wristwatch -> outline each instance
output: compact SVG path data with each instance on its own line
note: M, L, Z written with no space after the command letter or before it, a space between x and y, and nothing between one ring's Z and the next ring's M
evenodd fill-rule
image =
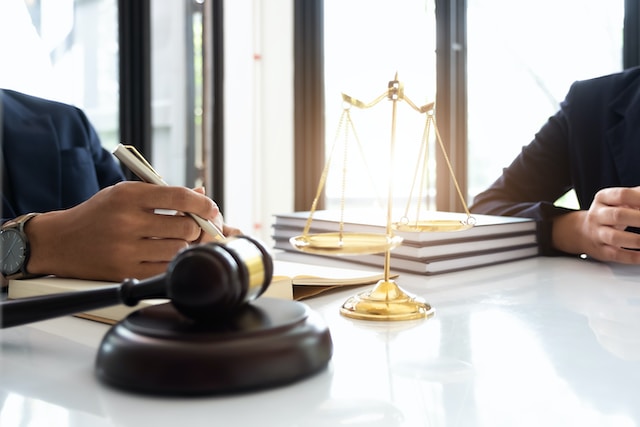
M33 277L36 275L30 275L26 270L26 266L29 259L30 251L29 242L24 230L26 223L39 213L28 213L8 221L1 226L0 233L0 271L6 279L13 279Z

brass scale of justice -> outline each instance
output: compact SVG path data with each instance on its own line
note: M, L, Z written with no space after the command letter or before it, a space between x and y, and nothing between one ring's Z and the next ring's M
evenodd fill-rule
M394 230L412 232L461 231L475 226L475 219L470 213L455 176L435 121L435 103L431 102L420 107L416 106L405 94L403 84L399 81L397 72L393 80L388 82L388 90L371 102L366 103L342 93L343 109L339 126L339 131L345 121L349 129L355 134L355 128L350 115L351 106L363 109L371 108L386 98L392 102L390 157L387 204L386 230L384 234L380 233L345 232L343 219L345 206L344 199L347 169L345 164L342 171L342 194L339 230L335 232L315 233L310 232L314 214L328 175L338 138L335 140L320 178L318 187L302 235L290 238L290 244L296 249L303 252L324 255L344 255L385 253L383 279L377 282L371 290L359 293L349 298L340 308L340 313L347 317L363 320L411 320L432 317L435 313L434 308L420 297L414 296L403 290L390 276L391 251L402 243L403 238L394 234ZM396 123L397 105L399 101L404 101L416 111L426 115L425 126L408 201L404 216L398 221L393 222L393 186L392 182L396 144ZM425 184L429 180L428 176L429 142L432 129L441 149L451 177L466 214L466 219L460 220L438 219L420 219L420 202ZM414 220L409 219L408 212L412 201L414 188L418 180L420 181L416 215ZM356 140L362 153L360 142L356 136ZM343 144L348 144L346 133Z

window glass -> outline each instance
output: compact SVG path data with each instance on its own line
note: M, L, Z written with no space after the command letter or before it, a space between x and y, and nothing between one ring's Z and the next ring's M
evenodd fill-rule
M327 157L329 172L325 188L326 208L337 208L344 199L351 207L377 205L386 206L389 182L393 183L394 204L400 205L407 200L414 177L414 165L419 153L426 116L412 109L408 102L400 101L396 106L395 150L391 151L392 119L392 102L385 98L369 108L349 108L353 129L339 125L344 105L342 99L343 93L367 104L388 92L387 85L396 77L404 86L404 96L419 107L435 100L435 10L432 0L408 0L400 2L387 0L324 0L325 112ZM329 159L332 147L336 147L333 156Z
M119 135L118 114L119 109L117 0L41 0L37 1L21 0L1 0L0 5L0 82L1 87L71 104L83 109L96 129L104 146L113 147L117 144Z
M170 185L187 185L186 179L187 149L189 145L188 130L188 102L193 89L188 83L188 71L193 68L193 57L188 58L187 40L187 8L185 2L169 2L161 0L151 0L151 62L152 88L151 95L152 123L153 165Z
M468 165L469 193L471 197L489 186L511 162L549 117L557 111L572 82L622 70L622 56L624 0L562 0L542 0L534 2L515 2L507 0L468 0L468 122L469 136Z

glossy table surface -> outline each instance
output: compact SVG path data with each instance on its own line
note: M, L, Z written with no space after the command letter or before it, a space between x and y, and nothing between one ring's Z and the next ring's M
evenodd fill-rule
M0 330L0 426L14 426L307 426L640 426L640 266L611 265L577 259L542 257L436 276L401 275L396 281L407 291L424 297L437 311L434 317L424 320L385 322L355 320L339 315L339 307L350 296L366 288L352 288L324 294L305 302L329 327L335 348L329 368L311 377L287 386L230 396L168 398L138 395L106 387L94 377L94 361L97 347L109 326L71 316Z

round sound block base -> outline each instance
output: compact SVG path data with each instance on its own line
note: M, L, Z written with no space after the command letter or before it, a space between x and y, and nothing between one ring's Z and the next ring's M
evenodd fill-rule
M332 340L328 329L306 305L293 301L260 297L231 316L206 324L195 322L179 314L171 303L144 308L133 313L112 327L103 338L96 360L96 376L103 382L114 387L147 394L182 395L225 394L273 387L296 381L314 374L327 366L332 354Z

